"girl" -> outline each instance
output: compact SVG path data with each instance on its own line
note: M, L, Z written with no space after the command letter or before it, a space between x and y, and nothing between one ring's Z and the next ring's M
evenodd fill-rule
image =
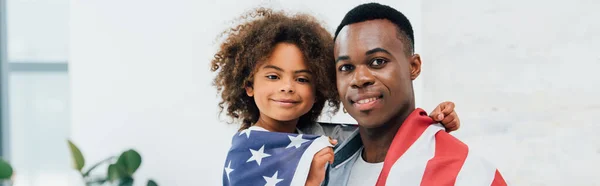
M222 100L219 105L222 111L226 109L226 114L236 122L242 123L240 130L249 137L251 130L285 133L326 135L335 138L329 142L335 146L337 139L344 140L344 130L341 125L335 125L332 130L328 130L316 122L326 103L331 107L331 113L337 112L340 102L335 83L335 65L333 55L333 40L331 34L314 18L305 14L300 14L288 16L282 12L275 12L269 9L260 8L240 18L250 20L228 30L223 33L226 37L211 63L213 71L219 71L213 82L221 96ZM327 162L333 162L333 153L332 148L325 148L314 155L305 184L310 185L319 185L324 177L325 171L324 167ZM447 102L439 105L432 113L435 121L440 121L451 130L457 130L459 122L455 112L453 103ZM230 167L225 169L224 183L230 181L230 173L236 170ZM261 161L253 157L247 161L256 161L260 167ZM275 181L278 172L275 172ZM265 177L266 183L270 181ZM239 132L236 136L243 135Z

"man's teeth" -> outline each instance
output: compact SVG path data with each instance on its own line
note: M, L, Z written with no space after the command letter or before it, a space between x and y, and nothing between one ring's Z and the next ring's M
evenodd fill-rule
M359 104L363 104L371 102L376 100L379 98L374 97L372 98L363 99L356 102Z

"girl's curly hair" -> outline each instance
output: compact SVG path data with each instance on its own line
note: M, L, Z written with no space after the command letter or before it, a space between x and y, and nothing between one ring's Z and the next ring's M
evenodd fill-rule
M257 122L260 114L254 99L246 94L245 87L252 86L252 81L257 67L268 58L278 43L287 43L296 45L302 52L307 65L315 77L312 82L316 93L316 101L309 112L300 117L297 128L316 122L327 102L333 108L332 112L337 112L340 103L335 82L335 67L333 53L333 39L330 33L313 17L305 14L287 15L283 12L276 12L270 9L258 8L240 17L244 22L223 32L222 36L227 35L211 62L211 71L216 71L220 70L213 82L221 96L222 100L219 104L221 113L227 107L227 115L236 120L241 120L241 129L245 129Z

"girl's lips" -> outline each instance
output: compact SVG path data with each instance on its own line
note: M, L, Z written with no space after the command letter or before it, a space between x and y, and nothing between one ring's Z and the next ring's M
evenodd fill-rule
M283 107L290 108L288 107L292 107L301 102L289 99L272 99L272 101L279 105Z

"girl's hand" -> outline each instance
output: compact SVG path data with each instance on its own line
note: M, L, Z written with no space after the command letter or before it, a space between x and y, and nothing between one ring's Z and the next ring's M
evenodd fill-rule
M455 105L453 102L446 101L448 102L445 102L441 103L431 112L430 117L435 121L441 123L445 127L447 132L455 131L459 129L460 125L460 120L455 110L454 111Z
M326 163L328 163L332 164L334 161L334 155L333 148L331 147L326 147L316 153L311 163L311 165L305 186L320 186L323 181L325 177L326 169ZM333 146L337 145L337 140L333 139L330 138L329 141Z

